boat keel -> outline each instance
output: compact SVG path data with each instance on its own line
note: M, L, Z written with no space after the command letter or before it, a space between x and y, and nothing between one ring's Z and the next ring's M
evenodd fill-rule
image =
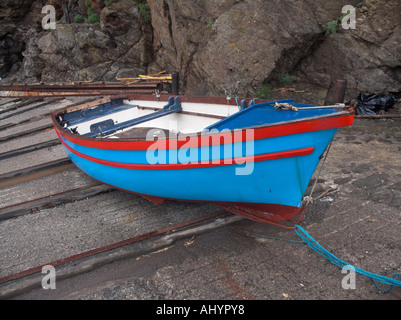
M156 205L161 205L165 203L166 201L166 199L158 197L146 195L142 195L142 197L155 204Z
M232 203L205 201L189 201L191 202L212 203L218 206L228 212L245 217L246 218L258 222L274 224L284 227L281 223L290 222L296 224L300 223L302 220L306 210L306 206L305 204L301 207L294 207L282 205L272 204ZM142 197L157 205L162 205L168 200L183 201L176 199L169 199L153 196L141 194ZM293 221L295 217L299 217L298 221Z
M291 207L279 205L272 205L274 204L266 205L233 205L228 204L224 205L218 205L228 212L242 216L246 218L257 222L268 223L284 227L283 222L291 222L297 225L302 220L306 209L305 205L299 208L297 207ZM298 221L294 221L292 220L297 217L299 217Z

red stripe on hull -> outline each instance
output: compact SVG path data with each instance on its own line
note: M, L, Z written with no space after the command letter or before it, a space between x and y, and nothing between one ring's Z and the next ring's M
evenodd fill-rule
M136 170L164 170L191 169L215 167L230 165L242 164L287 158L300 156L309 155L314 151L314 147L294 150L271 153L260 155L237 158L221 160L216 164L212 161L205 163L172 164L128 164L109 161L96 158L86 155L75 150L69 146L60 138L65 148L74 154L82 158L92 162L108 166Z

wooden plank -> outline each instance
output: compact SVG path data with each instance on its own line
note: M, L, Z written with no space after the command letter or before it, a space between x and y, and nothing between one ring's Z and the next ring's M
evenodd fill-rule
M111 102L111 97L106 97L101 99L88 102L75 106L66 109L67 114L68 113L71 113L77 111L93 107L97 105L103 104Z
M172 80L171 74L170 76L153 76L141 75L139 76L141 79L148 80Z

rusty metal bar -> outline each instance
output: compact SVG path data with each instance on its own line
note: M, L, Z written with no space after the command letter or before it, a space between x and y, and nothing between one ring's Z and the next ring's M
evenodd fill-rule
M179 93L179 76L177 72L173 72L172 75L172 94L174 95L178 95Z
M162 83L158 82L147 82L145 83L126 84L122 83L102 83L68 84L38 85L16 85L0 86L0 97L16 97L20 98L35 97L54 97L77 96L93 96L106 95L129 94L153 94L157 88L159 91L162 87Z
M160 86L160 82L149 82L130 84L125 83L121 82L111 82L109 83L72 83L62 84L64 83L56 84L35 84L31 85L27 84L18 84L6 85L0 86L0 89L11 90L36 91L46 91L50 89L61 90L76 90L95 89L122 88L128 89L149 88L156 88Z
M81 91L83 90L69 91L0 91L0 97L17 97L21 98L36 97L56 97L77 96L92 96L113 95L126 93L129 94L153 94L155 90L125 89L123 90L119 89L114 90L87 90Z

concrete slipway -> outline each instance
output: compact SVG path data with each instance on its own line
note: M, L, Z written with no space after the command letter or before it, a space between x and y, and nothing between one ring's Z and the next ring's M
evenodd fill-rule
M294 231L250 221L229 214L217 217L175 232L164 234L57 267L56 290L44 290L40 284L45 275L38 273L0 284L0 295L3 299L136 300L364 300L401 299L400 291L396 287L389 293L381 293L370 279L357 274L355 289L345 290L342 286L345 273L304 244L282 240L300 240ZM324 247L338 257L362 269L390 277L401 271L401 118L388 119L357 119L351 128L341 129L337 134L314 193L315 201L309 206L302 226ZM96 186L98 191L60 204L9 217L0 221L0 278L54 261L149 232L204 217L220 210L212 205L169 202L161 206L156 206L137 196ZM7 185L7 173L13 170L23 170L28 164L36 166L42 156L56 162L66 156L57 144L4 158L0 161L0 171L3 176L1 194L3 210L21 202L61 193L67 189L81 190L87 186L95 187L95 182L67 162L56 165L50 174ZM55 139L53 131L44 130L11 139L13 131L1 127L4 138L0 152L7 153ZM43 114L59 106L61 101L44 105L33 111ZM47 119L42 117L37 126L46 126ZM7 117L9 123L22 115Z

